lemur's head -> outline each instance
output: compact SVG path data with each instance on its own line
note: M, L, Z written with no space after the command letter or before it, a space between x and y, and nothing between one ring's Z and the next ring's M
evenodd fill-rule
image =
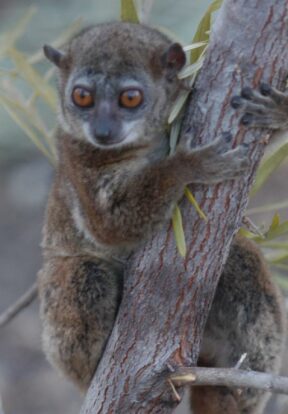
M121 146L132 143L139 144L146 140L154 140L158 131L164 130L172 105L182 84L176 76L185 63L186 59L184 51L178 43L174 43L165 35L154 29L138 24L115 22L87 28L77 35L60 51L48 46L44 46L44 52L47 58L55 64L58 68L60 104L60 123L63 129L75 138L88 141L93 145L102 148Z

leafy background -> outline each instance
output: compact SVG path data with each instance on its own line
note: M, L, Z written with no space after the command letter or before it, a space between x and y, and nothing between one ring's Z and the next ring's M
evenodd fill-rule
M64 0L56 1L41 0L37 2L37 10L30 1L10 0L0 0L0 187L1 191L0 218L0 311L4 309L20 295L34 280L41 263L39 244L42 218L47 193L53 172L53 131L55 124L55 94L53 76L50 66L42 60L41 46L45 43L60 43L82 25L115 19L120 15L120 3L112 0L85 0L85 8L81 2ZM68 382L58 376L45 360L41 350L38 306L36 302L3 330L0 337L0 389L6 414L28 414L77 413L81 404L81 397ZM288 170L286 162L266 181L268 175L288 154L285 134L270 149L256 184L259 188L264 180L265 186L252 198L250 216L264 233L270 228L267 240L258 237L258 242L266 246L265 254L274 264L273 270L281 285L286 291L288 244L285 234L288 230L287 219L287 189L286 178ZM156 0L149 21L155 25L159 25L176 34L184 44L190 44L201 17L209 4L209 0L178 0L176 5L172 0ZM266 413L283 414L287 412L285 396L271 402ZM195 42L207 37L207 23L210 17L205 16L204 25L197 31ZM188 413L185 401L176 413ZM192 52L194 60L200 56L201 51L197 48ZM179 211L174 224L179 236ZM39 148L47 157L40 155Z

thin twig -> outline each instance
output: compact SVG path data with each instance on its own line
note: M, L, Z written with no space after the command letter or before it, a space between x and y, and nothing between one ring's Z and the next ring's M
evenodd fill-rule
M170 380L168 380L169 385L171 386L172 390L177 402L179 402L177 403L181 402L181 398L175 387L174 383Z
M234 368L239 369L240 369L240 368L243 364L243 363L247 357L248 354L247 353L243 353L240 358L238 362L235 364Z
M195 367L191 368L183 368L175 371L175 373L169 374L168 379L176 385L191 385L222 386L241 388L252 388L277 393L288 394L288 377L281 377L281 376L253 371L240 370L236 368L210 368Z
M37 295L37 286L36 281L16 302L3 312L0 316L0 328L4 326L8 323L16 316L26 307L29 305L36 299Z
M249 231L253 233L263 239L265 239L265 237L263 233L259 228L249 217L245 216L242 219L242 225Z

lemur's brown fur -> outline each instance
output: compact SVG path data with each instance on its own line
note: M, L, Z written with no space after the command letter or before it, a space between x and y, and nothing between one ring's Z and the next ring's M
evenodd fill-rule
M166 36L151 28L127 23L108 23L88 28L72 39L61 53L47 45L44 50L46 55L58 68L59 90L58 166L48 203L42 241L44 263L38 277L43 329L43 346L49 360L81 389L86 391L112 328L119 303L121 299L123 267L128 255L142 242L146 240L170 218L176 202L181 198L185 186L190 183L212 184L242 176L248 167L245 144L231 150L231 135L224 134L206 146L192 149L190 143L191 137L187 137L187 145L181 144L173 155L169 155L169 139L167 129L167 119L177 96L183 85L176 75L185 63L185 55L180 45L172 43ZM277 290L270 278L259 252L252 242L236 237L221 279L206 328L199 362L215 366L232 366L247 351L246 367L277 373L282 352L284 332L283 314ZM196 414L228 413L255 414L265 405L266 397L249 389L240 396L226 389L194 388L193 393L193 405ZM121 93L128 90L142 97L141 103L131 110L120 104ZM84 108L73 101L74 90L81 90L80 99L88 94L92 99L92 104ZM233 100L240 107L239 97ZM280 111L275 103L275 114Z
M240 368L277 373L280 367L281 358L283 351L283 338L285 330L285 320L280 293L272 280L264 259L255 243L240 236L236 236L232 245L229 256L220 279L206 326L198 363L202 366L225 367L230 368L235 366L243 354L248 353ZM248 389L240 392L222 387L196 387L192 389L191 402L195 414L258 414L262 413L269 396L259 391Z

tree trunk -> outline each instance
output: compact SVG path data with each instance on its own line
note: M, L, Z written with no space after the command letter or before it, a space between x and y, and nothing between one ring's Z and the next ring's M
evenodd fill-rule
M182 136L189 131L194 137L195 145L209 142L224 131L231 131L235 138L234 145L245 140L251 143L250 159L251 167L249 175L240 180L209 187L196 186L192 189L202 209L208 217L207 223L200 219L190 204L185 200L181 203L187 246L187 255L185 260L178 254L171 224L134 255L128 264L125 279L124 295L113 331L81 411L86 414L171 413L178 403L165 377L169 370L196 364L204 326L221 270L227 256L232 237L239 228L246 205L249 191L258 163L263 153L263 144L260 139L266 131L248 131L243 127L239 127L239 118L230 107L230 98L246 85L257 86L261 79L278 86L283 81L288 67L287 26L287 0L225 0L212 31L210 44L203 67L195 85L196 89L188 106L182 130Z

